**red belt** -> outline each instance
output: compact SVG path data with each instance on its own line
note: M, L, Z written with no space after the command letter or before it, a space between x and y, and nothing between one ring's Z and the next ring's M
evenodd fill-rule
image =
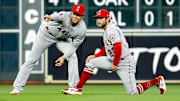
M124 60L124 58L119 59L122 60Z

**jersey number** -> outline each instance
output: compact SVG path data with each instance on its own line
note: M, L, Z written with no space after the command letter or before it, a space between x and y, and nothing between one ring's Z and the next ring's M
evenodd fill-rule
M113 48L112 48L108 50L109 55L112 57L114 56L113 52Z

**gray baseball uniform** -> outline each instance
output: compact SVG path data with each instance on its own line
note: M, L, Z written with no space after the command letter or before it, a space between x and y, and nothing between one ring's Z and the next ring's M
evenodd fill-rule
M93 70L95 68L99 68L105 70L112 70L111 67L113 63L114 55L113 45L116 43L121 42L122 47L120 60L118 65L117 68L118 69L116 72L123 82L125 87L128 94L138 94L138 92L136 86L135 74L136 70L135 62L132 55L131 57L131 55L128 44L124 36L119 27L117 27L114 23L110 22L107 26L107 27L103 35L103 40L105 48L105 51L107 56L103 56L91 59L86 65L90 70Z
M57 13L53 13L51 16L53 21L45 22L45 21L41 24L35 41L33 45L32 49L28 58L23 65L22 65L18 74L13 85L14 89L17 89L21 91L24 89L22 88L26 83L26 82L29 77L31 71L34 65L36 65L36 64L40 57L43 52L51 45L55 43L56 43L57 48L62 52L68 61L68 81L69 87L71 87L75 86L78 82L79 81L78 62L76 52L75 52L80 45L83 41L85 37L86 31L86 25L84 21L82 19L76 26L72 26L70 21L71 17L71 12L61 12Z

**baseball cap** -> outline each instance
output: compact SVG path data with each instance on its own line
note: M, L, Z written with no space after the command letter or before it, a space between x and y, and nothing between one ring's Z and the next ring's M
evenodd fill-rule
M74 6L71 12L75 13L79 15L83 16L85 11L85 7L81 4L78 4L74 5Z
M97 11L95 16L92 17L103 17L108 18L109 16L109 11L105 9L101 9Z

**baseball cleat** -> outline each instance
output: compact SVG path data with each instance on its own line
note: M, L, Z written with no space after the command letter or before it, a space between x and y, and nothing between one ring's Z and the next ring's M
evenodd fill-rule
M63 94L65 90L66 91L69 89L62 89L61 91Z
M66 91L73 89L75 88L69 88L67 89L63 89L60 91L64 94L68 94L64 92L68 92Z
M166 90L166 86L165 81L163 76L159 76L155 78L158 79L158 85L157 86L160 90L160 94L163 94L161 95L165 94Z
M9 95L17 95L21 94L21 91L20 91L16 89L15 89L9 93L11 94Z
M73 88L66 90L68 89L65 90L64 88L63 92L64 94L73 95L82 95L82 89L80 88Z

